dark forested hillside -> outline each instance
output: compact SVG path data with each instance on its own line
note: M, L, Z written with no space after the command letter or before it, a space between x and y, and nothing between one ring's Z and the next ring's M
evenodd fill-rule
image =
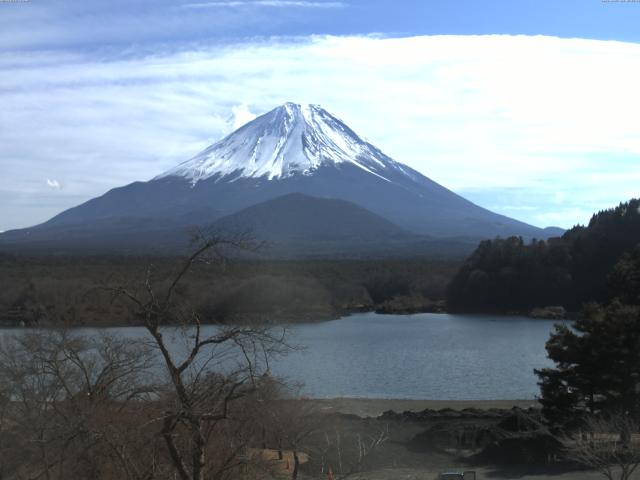
M633 199L615 208L595 213L587 226L577 226L565 233L562 237L527 243L517 237L483 241L463 265L449 286L447 296L449 308L461 310L510 311L522 311L541 306L552 305L561 305L573 310L579 309L585 301L608 301L614 296L635 294L627 291L639 283L633 266L639 262L640 253L635 249L640 243L640 199Z
M387 312L427 311L440 308L445 296L445 287L459 267L459 263L422 260L338 261L255 261L227 259L223 262L199 263L194 266L177 294L189 300L189 304L206 322L223 323L240 321L289 322L331 319L351 312L377 310ZM139 323L120 302L114 302L111 293L102 287L125 286L132 288L145 282L149 271L159 283L172 276L185 259L172 257L105 256L101 257L28 257L0 254L0 326L25 325L55 325L60 324L105 326Z

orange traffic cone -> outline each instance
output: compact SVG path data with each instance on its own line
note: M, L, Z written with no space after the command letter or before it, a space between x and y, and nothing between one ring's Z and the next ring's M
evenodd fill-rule
M333 472L332 471L331 467L329 467L328 472L327 480L334 480Z

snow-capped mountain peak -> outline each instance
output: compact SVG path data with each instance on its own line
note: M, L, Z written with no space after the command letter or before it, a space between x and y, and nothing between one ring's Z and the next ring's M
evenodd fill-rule
M195 226L220 228L233 224L264 232L285 232L295 238L306 238L312 244L318 239L321 251L332 246L335 238L368 238L362 245L384 246L384 251L420 251L424 242L411 234L475 239L517 235L532 238L547 238L548 232L486 210L470 202L409 167L393 160L356 134L340 120L319 106L287 103L253 120L189 160L150 181L133 183L113 189L76 207L66 210L38 227L0 234L0 248L3 241L20 245L31 242L35 248L56 248L60 245L93 249L105 244L115 248L143 248L145 252L155 242L163 243L167 231L168 241L185 246L186 231ZM377 231L387 236L388 243L376 244ZM326 206L329 199L350 202L351 207L336 203ZM450 255L449 242L442 242L442 255ZM312 199L302 205L301 193ZM241 223L252 217L255 223ZM386 227L371 216L388 223Z
M266 178L270 180L289 177L295 175L312 175L320 166L348 162L374 175L386 180L385 172L388 168L402 169L399 165L360 137L336 117L317 105L301 105L293 103L286 103L248 123L226 137L210 146L193 158L162 174L156 178L175 176L186 178L193 183L213 177L230 181L242 178Z

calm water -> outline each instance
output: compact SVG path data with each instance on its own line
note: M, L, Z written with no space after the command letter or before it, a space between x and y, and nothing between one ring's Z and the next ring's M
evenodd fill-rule
M421 314L408 316L367 314L360 314L329 322L295 327L293 337L299 344L308 345L308 349L285 358L273 366L276 373L305 382L305 393L314 397L334 397L338 396L384 398L430 399L531 399L539 393L533 369L552 365L546 357L544 346L554 325L553 321L537 320L521 317L504 317L471 315Z
M302 394L312 397L356 397L422 399L531 399L539 394L533 369L552 365L546 357L544 345L555 322L521 317L506 317L471 315L423 314L406 316L365 313L327 322L290 326L289 342L307 348L271 362L272 373L304 384ZM113 333L144 339L148 335L141 327L107 329ZM86 329L87 334L96 330Z

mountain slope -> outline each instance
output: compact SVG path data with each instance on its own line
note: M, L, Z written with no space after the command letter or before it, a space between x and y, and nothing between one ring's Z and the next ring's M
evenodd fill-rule
M258 239L267 243L258 253L263 256L285 258L335 257L356 258L404 258L413 256L447 258L462 258L473 250L475 243L459 239L440 240L410 233L385 219L348 201L313 197L304 194L294 193L271 199L222 218L212 224L211 231L232 238L237 235Z
M412 239L416 237L385 219L348 201L332 199L321 199L298 193L293 193L257 204L220 219L212 224L213 229L225 232L251 232L256 238L281 242L299 240L311 243L324 240L383 242L391 239L400 240Z
M316 197L343 200L353 203L412 233L444 238L461 237L474 240L499 236L520 235L524 237L548 238L550 232L489 211L470 202L405 165L395 161L361 138L340 120L317 105L304 106L288 103L257 118L187 161L147 182L137 182L112 190L101 196L63 212L41 225L0 235L0 242L46 242L48 237L54 237L58 243L64 243L65 232L70 241L77 237L77 230L87 229L111 235L123 235L122 242L126 243L126 236L135 233L119 227L122 218L135 225L136 221L149 225L150 229L177 228L192 225L208 225L215 219L287 194L302 193Z
M353 203L342 200L317 198L302 194L294 193L275 198L246 208L208 224L186 223L191 217L187 216L185 222L179 224L162 222L151 218L120 218L103 219L85 224L68 224L30 231L26 242L18 238L25 233L20 231L10 233L0 240L0 251L28 251L32 253L52 253L65 255L70 253L99 254L107 252L137 254L163 254L188 251L192 235L198 231L229 238L253 239L258 243L265 243L256 251L243 254L253 258L305 258L349 258L353 259L426 257L433 258L463 258L473 250L475 243L462 239L441 240L410 233L385 219Z

